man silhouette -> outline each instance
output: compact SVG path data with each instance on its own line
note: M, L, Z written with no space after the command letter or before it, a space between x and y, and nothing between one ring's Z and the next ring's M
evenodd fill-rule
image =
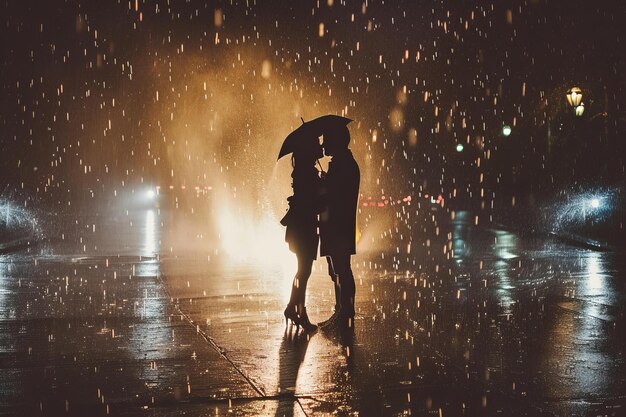
M320 214L320 255L327 257L329 268L329 274L334 283L336 300L335 313L329 322L339 319L343 323L351 325L355 312L354 304L355 290L355 283L350 263L350 256L356 253L356 215L359 192L360 173L359 168L348 146L350 141L350 134L346 125L323 135L323 143L324 153L332 158L325 179L325 184L327 189L325 210Z

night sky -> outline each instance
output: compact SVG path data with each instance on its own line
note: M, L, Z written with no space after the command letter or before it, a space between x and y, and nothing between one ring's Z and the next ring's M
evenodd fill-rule
M0 105L3 193L45 200L59 210L77 201L107 199L140 185L209 188L223 197L260 206L278 188L286 192L288 162L275 163L282 139L301 122L328 113L351 117L352 146L363 175L361 187L364 199L416 197L429 193L466 204L511 204L511 195L525 196L551 192L555 176L572 174L556 162L574 163L582 154L587 158L574 175L611 184L624 176L623 152L624 112L624 6L621 2L547 1L444 2L440 1L256 1L226 2L176 1L4 1L2 5ZM583 89L588 119L584 128L574 126L564 93L575 84ZM615 159L594 178L588 176L608 154ZM512 127L513 134L506 138L500 133L504 124ZM558 152L573 148L575 152L561 157ZM590 117L604 111L611 117ZM454 151L459 143L464 145L463 153Z

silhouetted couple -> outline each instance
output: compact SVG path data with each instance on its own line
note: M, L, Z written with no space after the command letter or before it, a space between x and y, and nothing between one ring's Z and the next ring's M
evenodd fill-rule
M286 237L290 250L296 254L298 262L298 268L293 282L290 300L284 312L285 318L308 333L316 331L317 326L311 323L306 312L305 302L307 282L311 274L313 261L317 258L318 245L321 241L320 255L327 257L329 274L334 284L335 292L335 313L326 323L352 326L355 312L355 283L350 263L351 255L356 253L356 216L360 176L359 168L349 148L350 134L347 126L343 125L324 132L321 145L318 136L302 137L298 147L294 149L292 157L292 182L293 194L289 199L289 211L281 221L286 227ZM318 161L324 154L331 157L327 174L317 169Z

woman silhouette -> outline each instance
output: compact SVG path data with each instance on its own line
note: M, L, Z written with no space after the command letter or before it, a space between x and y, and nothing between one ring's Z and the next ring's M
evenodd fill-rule
M291 251L297 255L298 268L292 286L290 300L284 312L287 323L290 319L293 325L301 326L306 333L314 332L317 328L309 319L305 308L306 286L312 270L312 263L317 257L319 239L318 230L318 214L321 210L320 198L322 189L320 174L315 165L318 159L323 156L322 148L317 137L302 138L302 143L292 154L292 181L293 195L288 198L289 204L289 211L280 222L287 227L285 239Z

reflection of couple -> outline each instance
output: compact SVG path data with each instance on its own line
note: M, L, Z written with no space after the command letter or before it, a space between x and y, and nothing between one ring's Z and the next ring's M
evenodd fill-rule
M348 146L351 137L345 121L323 130L323 141L320 145L319 135L309 133L300 136L292 152L292 182L293 194L289 199L289 210L281 222L286 228L286 237L290 250L297 254L298 268L293 282L290 300L284 312L285 318L308 333L314 332L318 328L309 321L305 306L306 285L311 273L313 261L317 258L318 242L321 242L319 255L327 257L330 278L334 281L335 295L335 312L328 323L352 326L355 312L354 306L355 284L350 264L350 256L356 253L356 215L360 176L359 168ZM316 168L317 161L325 154L332 158L327 173L321 172Z

